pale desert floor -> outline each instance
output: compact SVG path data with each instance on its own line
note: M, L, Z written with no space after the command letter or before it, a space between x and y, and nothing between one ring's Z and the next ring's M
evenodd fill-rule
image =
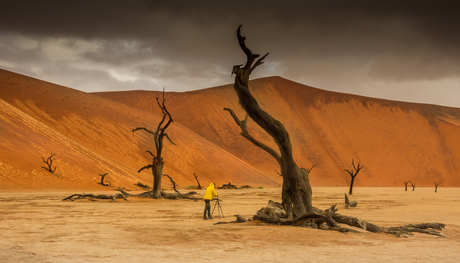
M259 225L254 222L235 224L213 224L220 221L233 221L237 213L248 219L270 200L280 201L280 188L243 190L219 190L224 218L218 219L217 209L214 213L214 220L202 220L203 203L186 200L151 200L131 197L129 202L118 200L114 202L106 200L96 201L82 200L62 202L63 198L78 192L0 192L0 262L298 262L460 262L460 188L439 188L438 193L434 193L434 188L416 188L413 193L410 188L406 193L403 188L355 188L351 199L360 202L356 208L345 209L343 204L346 188L326 188L314 188L314 205L323 210L338 202L339 213L354 216L382 226L393 226L411 223L436 222L446 223L445 238L420 234L405 238L367 232L346 234L335 232L288 226ZM199 190L197 194L201 197L205 191ZM99 193L112 194L116 191Z

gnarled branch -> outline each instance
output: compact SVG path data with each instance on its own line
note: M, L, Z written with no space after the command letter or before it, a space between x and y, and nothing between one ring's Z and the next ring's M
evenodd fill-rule
M281 156L273 149L268 146L257 140L252 136L249 133L247 129L247 121L248 115L246 115L245 119L242 121L238 118L232 109L228 108L224 108L224 110L228 111L231 115L236 123L241 129L242 130L241 135L252 143L258 147L262 149L274 157L279 164L281 160Z

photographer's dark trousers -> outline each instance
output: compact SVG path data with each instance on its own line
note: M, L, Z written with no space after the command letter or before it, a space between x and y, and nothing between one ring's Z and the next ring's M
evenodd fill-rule
M211 208L210 201L212 200L204 199L205 203L205 207L203 217L203 219L206 219L206 212L207 214L209 219L212 219L211 212Z

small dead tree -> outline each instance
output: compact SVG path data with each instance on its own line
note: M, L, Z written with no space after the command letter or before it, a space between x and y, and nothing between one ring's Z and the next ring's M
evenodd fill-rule
M101 184L103 186L111 186L111 184L109 180L107 184L105 183L104 182L105 176L109 173L104 173L106 174L99 174L100 177L101 175L101 182L98 184Z
M314 165L312 165L312 167L308 169L307 167L306 171L310 174L311 170L316 166Z
M437 189L439 185L440 186L442 183L442 181L436 181L434 182L435 188L435 193L437 193Z
M410 179L409 181L403 182L405 186L405 191L407 191L408 184L410 183Z
M194 172L194 176L196 180L198 185L196 189L203 189L203 188L200 184L199 179L198 181L198 177Z
M50 155L49 157L45 159L44 157L41 157L43 161L47 166L47 167L42 166L42 168L54 174L55 171L57 167L56 165L53 170L53 163L54 159L53 158L56 154L51 153L51 157Z
M174 145L176 144L171 140L166 132L166 130L170 125L173 121L171 115L167 109L165 105L164 90L163 91L163 97L161 103L158 97L156 99L158 105L162 111L163 115L162 119L154 132L144 127L138 127L132 130L133 133L137 131L142 130L152 135L153 135L156 149L156 155L149 151L145 151L152 156L152 164L147 165L141 168L138 173L145 169L152 169L153 181L153 186L151 194L151 198L161 198L161 181L163 174L163 170L164 162L162 154L163 146L164 148L163 140L165 137Z
M414 183L410 181L410 183L412 187L412 191L415 191L416 185L414 181Z
M355 166L354 161L354 159L352 159L352 163L353 169L350 171L345 169L344 171L346 171L351 177L351 181L350 185L349 194L352 195L353 186L355 178L359 172L364 166L360 165L359 161L358 164L358 166Z

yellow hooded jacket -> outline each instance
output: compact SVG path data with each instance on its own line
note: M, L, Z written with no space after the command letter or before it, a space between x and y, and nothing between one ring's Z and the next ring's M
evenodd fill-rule
M203 199L208 200L212 200L215 196L217 197L218 195L216 191L215 192L215 187L214 183L210 183L209 187L207 187L205 194Z

